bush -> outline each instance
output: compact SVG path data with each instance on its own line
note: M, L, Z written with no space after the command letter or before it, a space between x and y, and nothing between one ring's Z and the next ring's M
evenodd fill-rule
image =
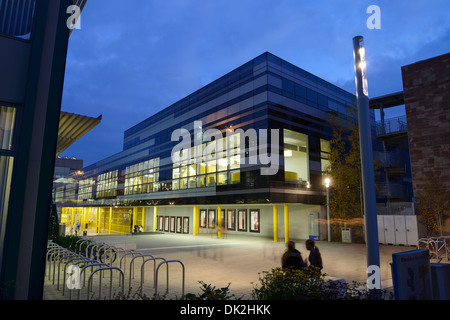
M280 268L273 269L269 272L265 271L259 274L260 287L255 287L252 291L252 297L257 300L307 300L330 299L335 295L335 291L331 290L329 285L325 280L324 275L319 272L313 267L297 270L288 269L284 270Z
M200 290L201 288L202 294L195 294L189 293L184 296L184 300L228 300L235 299L235 295L230 293L230 289L229 289L231 282L226 287L218 289L210 284L207 284L202 281L198 281L201 285Z
M351 286L325 279L326 274L322 274L316 269L309 267L299 270L284 270L280 268L273 269L269 272L265 271L259 277L260 287L255 287L252 291L252 297L257 300L353 300L372 300L393 299L392 293L389 293L384 290L370 290L364 285L354 281Z
M78 251L78 247L77 249L76 246L77 241L81 239L79 236L60 236L53 240L53 242L63 247L75 252L76 251Z

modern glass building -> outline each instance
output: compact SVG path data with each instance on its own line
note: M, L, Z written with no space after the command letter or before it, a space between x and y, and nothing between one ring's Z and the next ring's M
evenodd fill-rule
M236 233L288 239L326 238L325 211L325 189L322 176L327 169L328 142L333 134L329 121L332 114L347 118L350 108L355 108L355 96L320 78L266 52L152 116L125 131L122 151L85 168L79 173L70 177L71 182L54 189L54 198L60 207L61 221L71 227L77 222L81 222L81 230L88 229L94 232L132 232L134 225L142 225L145 231L156 231L192 234L207 232ZM373 130L376 120L372 113Z

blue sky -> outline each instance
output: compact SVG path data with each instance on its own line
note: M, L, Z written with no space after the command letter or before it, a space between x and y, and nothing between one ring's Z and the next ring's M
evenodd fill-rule
M88 0L81 17L81 29L75 29L70 37L62 105L64 111L95 117L102 115L103 121L61 155L85 160L85 166L122 151L123 131L264 52L268 51L350 92L355 92L352 46L352 37L364 35L370 98L402 90L401 66L450 52L450 0L380 1L354 0L146 0ZM366 21L371 15L365 12L370 5L378 5L381 12L381 29L367 29ZM387 111L387 117L399 115L402 110Z

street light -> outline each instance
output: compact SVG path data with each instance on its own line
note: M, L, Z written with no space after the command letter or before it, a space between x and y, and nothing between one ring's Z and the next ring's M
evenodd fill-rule
M331 242L331 237L330 220L330 215L329 196L329 188L331 181L329 177L328 176L328 172L327 170L325 180L324 180L326 188L326 193L327 211L327 226L328 242Z
M365 52L362 36L357 36L353 38L353 49L355 73L355 78L357 99L358 117L360 145L362 178L364 201L365 223L367 250L367 262L368 270L374 266L379 268L380 264L378 242L378 232L376 206L375 186L374 175L373 158L371 130L369 104Z

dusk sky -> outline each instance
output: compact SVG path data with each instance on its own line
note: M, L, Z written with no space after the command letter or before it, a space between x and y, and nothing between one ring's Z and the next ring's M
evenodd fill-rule
M103 121L61 155L83 159L85 166L122 151L123 132L127 129L261 54L267 51L350 92L355 93L352 38L361 34L365 39L369 92L371 98L402 90L401 66L450 52L450 0L378 1L348 0L171 0L88 0L81 17L81 29L75 29L70 37L62 105L62 111L96 117L103 115ZM371 14L366 12L369 5L378 5L381 13L381 29L369 29L365 23ZM402 107L385 113L387 117L400 116Z

